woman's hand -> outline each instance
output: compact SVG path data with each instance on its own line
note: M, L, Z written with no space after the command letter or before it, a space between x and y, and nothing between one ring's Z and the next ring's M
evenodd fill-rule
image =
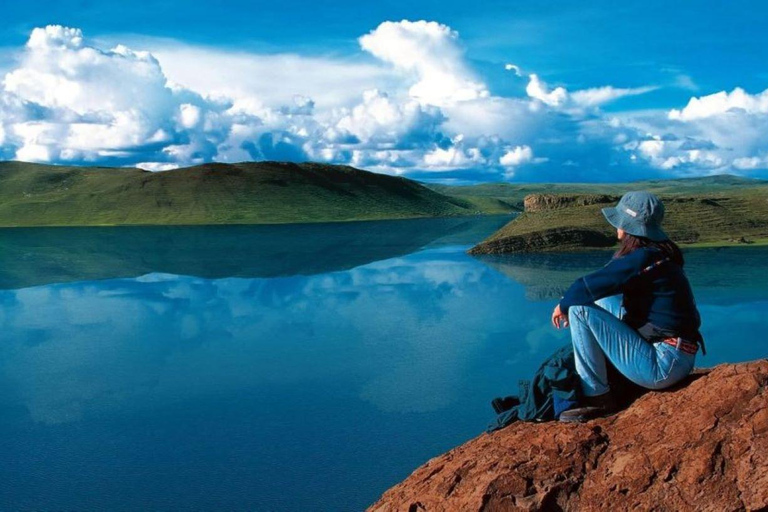
M556 307L554 308L551 319L553 326L558 329L562 327L568 327L569 323L567 315L563 314L558 303Z

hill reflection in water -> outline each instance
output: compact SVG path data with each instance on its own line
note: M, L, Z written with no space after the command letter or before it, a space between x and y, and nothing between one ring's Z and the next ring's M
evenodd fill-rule
M237 277L273 277L317 274L348 269L371 262L408 254L423 247L445 244L471 244L483 238L508 222L510 215L477 217L459 217L363 222L242 226L212 226L40 228L0 229L0 289L12 289L54 283L141 276L152 272L208 278Z
M697 298L701 302L724 304L760 299L768 288L768 249L756 247L730 247L718 249L684 249L686 264L685 269ZM564 254L554 253L495 255L483 255L476 258L525 287L526 299L534 301L550 301L559 299L574 280L603 266L611 257L611 251L593 251L589 252Z

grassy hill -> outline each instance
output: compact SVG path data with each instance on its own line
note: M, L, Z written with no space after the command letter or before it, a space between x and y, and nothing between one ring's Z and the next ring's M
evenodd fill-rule
M623 183L532 183L524 184L502 183L486 183L468 186L458 186L429 184L428 187L437 192L471 201L488 200L495 200L523 212L523 202L526 195L533 194L603 194L620 196L629 191L636 190L645 190L664 195L683 195L717 193L750 189L759 186L768 186L768 181L729 175L717 175L707 177L639 181Z
M530 195L525 199L526 211L471 250L471 254L496 254L514 252L531 252L564 251L612 247L616 242L616 232L605 220L600 211L603 207L616 205L619 195ZM729 183L727 190L716 193L690 194L681 186L674 194L660 193L666 208L664 227L670 238L681 244L695 246L715 246L768 243L768 184L736 185ZM717 189L709 182L710 191Z
M364 220L446 216L510 212L509 206L492 198L464 199L444 195L411 180L364 171L349 167L309 163L300 164L276 162L212 164L156 173L136 169L53 166L16 162L0 162L0 226L70 226L103 225L260 224Z

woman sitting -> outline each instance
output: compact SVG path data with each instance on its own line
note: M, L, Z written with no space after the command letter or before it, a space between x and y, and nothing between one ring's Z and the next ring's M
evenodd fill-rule
M654 195L646 192L630 192L623 196L616 207L601 210L608 222L617 229L620 248L603 268L576 280L569 288L552 313L552 323L557 328L570 326L577 368L586 406L562 412L560 421L584 421L614 412L616 404L607 379L606 358L626 377L636 384L649 389L662 389L673 385L687 376L693 369L698 346L703 340L699 331L700 318L689 282L683 270L684 260L679 247L669 239L660 226L664 215L663 203Z

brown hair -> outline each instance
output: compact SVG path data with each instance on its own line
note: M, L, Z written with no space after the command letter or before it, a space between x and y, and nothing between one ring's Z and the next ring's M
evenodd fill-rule
M630 253L640 248L647 247L654 247L662 251L663 254L682 267L684 264L684 259L680 248L672 241L668 239L659 242L653 241L647 238L633 235L625 232L624 236L621 241L618 249L614 255L614 259Z

